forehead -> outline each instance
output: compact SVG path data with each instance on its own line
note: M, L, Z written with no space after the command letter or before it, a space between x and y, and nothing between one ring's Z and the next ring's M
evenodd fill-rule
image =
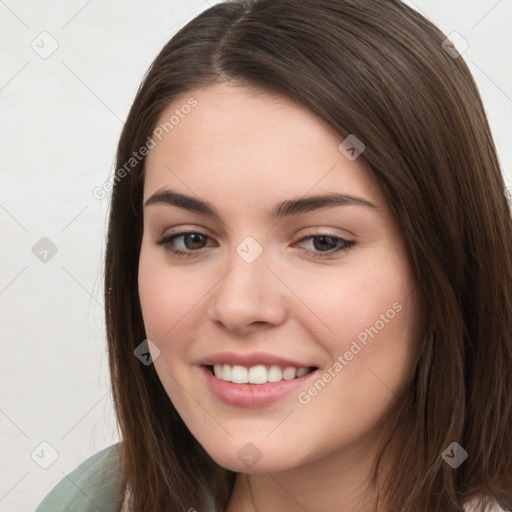
M285 97L263 92L254 93L245 88L228 84L220 84L203 89L193 90L182 95L165 108L155 128L160 128L160 139L152 136L156 144L147 156L144 199L158 189L167 186L189 193L193 192L203 196L220 193L228 194L232 200L240 199L240 206L247 206L257 198L280 198L284 195L292 195L336 191L365 196L381 207L385 206L385 198L362 158L350 162L337 148L344 138L324 121L306 108Z

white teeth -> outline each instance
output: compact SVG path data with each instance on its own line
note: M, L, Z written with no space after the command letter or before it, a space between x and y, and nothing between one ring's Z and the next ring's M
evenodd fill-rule
M296 375L296 368L292 367L286 367L284 371L283 372L283 379L286 380L292 380Z
M231 365L227 364L223 364L225 365L222 365L222 372L223 372L220 378L230 381L231 381L232 375L232 369Z
M232 382L237 383L248 383L248 369L243 366L235 365L232 367L231 380Z
M222 378L223 374L223 365L219 364L215 364L214 366L213 364L214 372L215 376L218 378Z
M277 382L281 381L283 377L282 374L281 368L278 366L272 365L268 371L267 380L269 382Z
M249 371L248 382L254 384L262 384L267 382L267 371L265 365L258 365L250 368Z
M275 365L265 366L267 365L256 365L248 368L240 365L218 364L214 364L213 368L215 376L220 379L228 382L232 382L242 384L248 383L255 384L263 384L269 382L273 383L283 380L291 380L297 377L301 377L305 375L310 371L309 367L282 367Z
M296 374L297 377L301 377L307 374L309 370L309 368L301 367L303 368L298 368Z

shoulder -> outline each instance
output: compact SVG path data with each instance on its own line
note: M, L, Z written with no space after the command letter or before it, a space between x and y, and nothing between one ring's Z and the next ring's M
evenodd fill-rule
M35 512L85 512L101 510L103 512L117 512L122 499L119 465L118 467L120 442L102 450L86 460L59 482L44 499Z

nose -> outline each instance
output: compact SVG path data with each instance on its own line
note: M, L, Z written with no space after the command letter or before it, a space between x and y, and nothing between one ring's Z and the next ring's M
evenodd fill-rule
M246 260L234 250L229 262L229 269L211 291L209 295L208 313L209 319L217 323L221 323L225 328L239 334L249 333L262 328L274 327L283 323L287 315L286 306L286 288L269 267L269 262L264 251L255 261Z

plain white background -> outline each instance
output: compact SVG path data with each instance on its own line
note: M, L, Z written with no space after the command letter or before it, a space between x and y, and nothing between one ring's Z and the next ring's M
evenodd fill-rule
M109 197L100 201L92 196L93 189L103 184L113 172L116 144L126 115L147 67L162 47L179 28L216 1L212 0L89 1L85 0L57 1L0 0L0 234L2 246L0 272L0 307L2 355L0 362L0 511L33 511L48 491L88 456L119 440L110 397L103 314L103 258ZM512 38L508 35L512 21L512 0L407 0L408 4L420 11L447 34L457 31L470 45L464 54L483 97L507 183L512 184L512 156L509 121L512 116Z

